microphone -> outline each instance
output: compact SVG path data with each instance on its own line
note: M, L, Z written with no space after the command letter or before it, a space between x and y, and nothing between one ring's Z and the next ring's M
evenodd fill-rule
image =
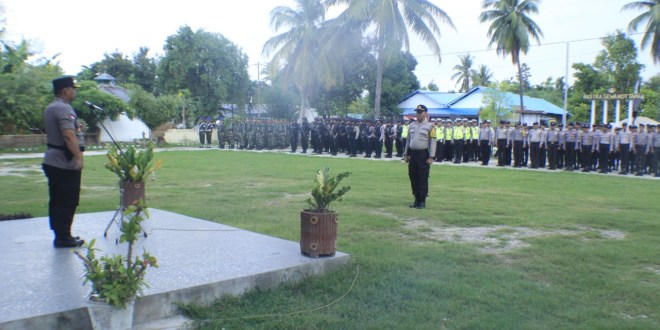
M92 109L100 111L104 111L104 109L88 101L84 101L84 104L88 106L91 110Z

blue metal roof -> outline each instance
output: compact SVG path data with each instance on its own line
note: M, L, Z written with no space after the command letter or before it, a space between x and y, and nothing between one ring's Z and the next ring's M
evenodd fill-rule
M414 110L418 104L424 104L428 107L429 113L432 117L453 115L460 116L476 116L483 105L483 93L490 88L478 86L465 93L446 93L427 91L416 91L407 95L399 105L403 112L402 114L407 116L415 114ZM558 115L563 115L565 110L543 99L535 98L527 96L523 96L524 107L526 112L537 112L545 114ZM519 95L506 91L504 107L508 109L515 108L520 108L520 99ZM431 100L433 104L428 104Z

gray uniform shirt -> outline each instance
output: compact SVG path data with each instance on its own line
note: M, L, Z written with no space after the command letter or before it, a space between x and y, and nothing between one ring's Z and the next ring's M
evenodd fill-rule
M47 143L56 146L66 147L62 131L67 130L74 130L78 139L79 145L83 145L83 135L77 131L77 115L73 108L65 101L59 98L55 98L46 108L44 112L44 124L47 136ZM45 153L43 159L43 164L49 165L59 168L71 170L75 170L74 160L66 160L65 151L52 148L48 148Z
M404 153L408 155L408 150L421 150L428 149L430 155L435 155L436 143L434 128L433 124L427 121L421 122L423 123L415 122L411 123L409 127L409 134L407 139Z
M542 130L539 128L534 128L532 129L531 129L529 134L528 137L528 142L530 143L537 142L541 142L542 134Z

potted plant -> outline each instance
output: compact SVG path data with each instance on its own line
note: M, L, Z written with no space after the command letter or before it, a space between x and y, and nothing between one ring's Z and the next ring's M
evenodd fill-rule
M145 186L144 179L160 167L160 161L153 162L154 150L154 145L151 141L144 150L138 150L132 146L129 146L122 152L115 146L110 147L107 156L109 162L105 164L105 167L114 173L119 177L119 188L121 192L122 202L122 207L126 207L130 205L136 205L141 201L145 200Z
M350 172L343 172L335 176L331 176L329 168L327 166L322 170L318 170L315 177L315 184L307 203L312 207L301 211L301 234L300 245L302 254L315 258L322 256L334 256L336 251L336 239L337 233L338 215L329 208L331 203L335 201L341 201L343 195L352 188L349 186L344 186L337 190L341 181L350 175Z
M141 256L133 256L134 245L142 229L141 224L149 215L147 209L141 206L131 206L126 210L128 215L123 219L120 227L121 235L119 239L119 243L128 243L126 255L117 255L97 257L94 238L85 246L88 252L84 255L78 251L73 252L82 260L84 267L84 284L91 283L90 302L88 306L94 329L129 329L132 325L134 301L138 293L142 293L143 288L148 286L144 280L148 267L158 267L156 258L145 250Z

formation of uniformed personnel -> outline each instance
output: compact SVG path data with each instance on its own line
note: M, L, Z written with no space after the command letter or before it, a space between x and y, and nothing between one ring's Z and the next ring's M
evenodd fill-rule
M410 124L408 138L404 150L404 158L408 165L408 173L411 184L412 192L415 198L414 202L408 206L412 208L422 209L426 206L425 202L428 195L428 180L430 168L434 158L436 145L436 140L435 127L429 120L426 106L419 104L416 109L416 121Z
M628 125L624 123L622 128L614 128L607 124L591 125L569 123L564 130L562 125L554 123L536 122L530 127L525 123L509 127L505 120L496 129L490 128L490 121L483 121L480 128L474 120L459 118L454 120L437 118L427 121L434 127L436 142L432 156L435 162L450 161L457 163L480 161L483 166L488 165L494 145L502 152L496 154L498 165L521 167L573 170L581 169L585 172L597 170L601 173L616 171L622 175L633 173L637 175L651 174L657 176L660 140L657 127L653 125ZM402 156L410 135L410 119L401 122L340 119L316 119L311 124L304 119L301 124L295 121L288 124L281 120L228 118L223 120L211 121L211 117L203 116L198 128L201 148L210 148L213 129L217 129L218 148L267 150L291 148L291 152L295 152L301 144L305 153L310 144L314 153L335 155L343 153L353 158L362 153L366 158L379 158L384 149L386 159L392 157L396 149L396 157ZM474 151L469 147L473 140L475 144Z

